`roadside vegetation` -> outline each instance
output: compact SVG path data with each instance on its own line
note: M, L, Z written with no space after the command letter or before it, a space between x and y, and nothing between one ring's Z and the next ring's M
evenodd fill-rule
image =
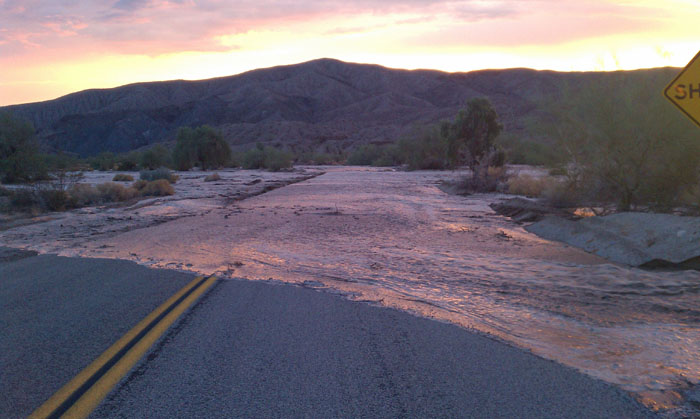
M560 206L597 208L601 212L624 211L646 211L667 212L682 208L693 213L700 213L700 131L661 97L656 90L640 85L634 77L621 73L606 81L590 85L584 92L571 86L562 90L560 96L542 106L542 110L550 115L550 121L537 127L536 132L552 140L551 150L541 156L550 170L550 179L520 179L511 181L508 188L515 193L528 192L545 198L553 204ZM667 80L652 80L661 89Z

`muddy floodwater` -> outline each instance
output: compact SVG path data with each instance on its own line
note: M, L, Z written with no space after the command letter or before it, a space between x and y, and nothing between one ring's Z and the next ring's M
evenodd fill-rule
M63 235L58 242L51 222L20 226L1 232L0 244L72 256L121 258L156 267L181 269L228 278L281 281L342 294L354 300L393 307L480 331L629 390L653 408L667 408L684 404L688 409L687 391L700 382L700 271L653 272L616 265L572 247L539 238L491 210L489 204L505 197L498 195L449 196L438 188L439 181L461 175L453 172L407 172L365 168L329 167L307 171L322 175L239 201L189 193L186 215L164 220L158 218L159 205L112 209L111 217L139 225L101 233L98 227L90 237ZM244 170L223 177L221 188L228 182L250 183ZM138 212L151 215L160 221L137 224ZM61 224L76 223L84 214L73 212ZM296 174L258 174L262 180L266 176L292 177ZM106 210L94 209L91 216L98 217Z

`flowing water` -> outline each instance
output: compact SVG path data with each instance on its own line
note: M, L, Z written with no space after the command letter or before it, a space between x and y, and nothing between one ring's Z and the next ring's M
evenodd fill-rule
M210 211L205 215L181 219L96 240L85 246L65 249L62 254L131 259L154 266L186 269L225 277L283 281L345 294L348 298L398 308L484 332L632 391L653 408L668 408L681 403L683 390L700 383L700 271L652 272L613 264L574 248L538 238L490 209L488 204L504 197L492 194L464 197L445 194L437 186L440 180L457 174L385 171L374 169L338 168L316 178Z

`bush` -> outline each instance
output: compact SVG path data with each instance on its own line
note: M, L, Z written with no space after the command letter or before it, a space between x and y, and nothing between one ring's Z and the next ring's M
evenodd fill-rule
M132 184L132 188L136 189L137 191L141 191L148 183L148 181L144 180L138 180Z
M551 115L551 121L539 126L557 141L557 145L567 157L565 167L577 196L592 204L615 203L619 211L627 211L641 208L669 209L679 203L684 191L699 183L700 145L696 127L684 118L658 94L668 81L662 77L647 79L641 84L638 73L612 74L603 81L588 85L584 91L574 85L564 90L561 98L554 98L545 110Z
M291 168L293 165L293 153L283 150L277 149L270 147L266 147L264 150L264 158L263 167L271 171L278 171L284 169Z
M260 143L254 148L250 149L245 152L242 157L242 167L246 169L260 169L264 168L273 171L279 171L279 170L292 167L293 163L293 154L287 151L276 149L272 147L263 147Z
M214 173L205 177L204 180L206 182L217 181L221 179L220 175L218 173Z
M128 188L123 186L123 185L111 182L107 182L96 186L99 195L102 202L119 202L128 200L134 198L136 195L136 190L132 188Z
M336 164L343 160L343 156L339 154L317 152L315 153L306 153L300 156L299 157L298 163L302 164L319 165L327 165Z
M169 150L161 144L158 144L153 147L142 152L139 159L139 164L142 169L148 169L152 170L157 168L171 165L171 158Z
M441 136L439 128L436 126L425 128L419 131L412 137L401 139L398 143L399 154L403 163L407 164L408 170L445 170L449 165L447 159L447 139Z
M9 198L9 202L11 210L38 213L48 211L63 211L71 205L69 196L66 191L57 189L31 189L24 188L13 191Z
M350 154L348 158L346 163L349 165L372 165L372 163L382 157L382 150L377 145L371 144L363 145L353 150Z
M132 150L132 152L121 154L116 157L116 165L115 163L116 170L123 171L133 171L138 169L139 165L140 156L138 152Z
M13 191L10 197L10 205L12 209L17 210L33 210L37 211L40 209L41 203L38 196L34 192L33 190L23 188Z
M64 211L68 207L69 203L69 196L67 192L63 190L51 189L47 189L45 190L40 190L39 195L42 203L42 207L50 211Z
M101 198L100 194L94 186L87 184L77 184L72 186L68 191L73 207L82 207L90 205L97 204L101 202Z
M241 160L241 166L245 169L258 169L264 167L265 157L264 148L260 144L254 148L248 150L242 155Z
M172 174L170 170L166 168L161 168L153 170L142 170L140 173L140 180L153 181L163 179L167 180L170 183L176 183L179 177L176 175Z
M574 184L567 182L556 182L551 187L544 190L542 196L548 203L554 207L563 208L571 208L583 206L587 203L584 197L584 193Z
M117 157L114 153L110 152L102 152L96 156L88 159L90 166L95 170L104 171L113 170L117 165Z
M509 194L522 195L529 197L541 197L546 191L553 190L558 182L554 179L550 177L542 177L538 178L525 174L509 178L507 182L507 191Z
M500 192L507 188L508 173L505 167L488 167L480 177L473 174L463 180L463 184L464 190L468 193L477 193Z
M128 181L132 181L134 180L133 176L125 174L117 174L113 177L112 181L116 182L119 181L124 181L124 182Z
M163 179L157 179L159 180L150 181L146 183L143 187L139 189L139 193L143 196L165 196L174 194L174 189L172 185L167 180Z

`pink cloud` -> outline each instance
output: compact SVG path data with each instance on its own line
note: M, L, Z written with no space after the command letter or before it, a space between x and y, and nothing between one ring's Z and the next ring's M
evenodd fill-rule
M539 0L502 0L498 1L450 0L315 0L299 1L253 0L224 1L220 0L72 0L4 0L0 5L0 56L19 55L44 50L48 55L57 50L78 54L92 51L157 55L181 51L220 51L228 49L216 40L217 36L243 33L253 29L277 29L292 22L315 21L339 21L339 27L318 36L367 31L378 27L358 25L341 26L344 18L365 13L381 15L409 12L416 17L406 22L396 21L382 27L405 25L433 20L440 21L432 32L405 37L405 44L422 46L467 45L508 45L553 43L640 29L654 24L652 18L659 18L659 11L627 5L612 4L605 1Z

